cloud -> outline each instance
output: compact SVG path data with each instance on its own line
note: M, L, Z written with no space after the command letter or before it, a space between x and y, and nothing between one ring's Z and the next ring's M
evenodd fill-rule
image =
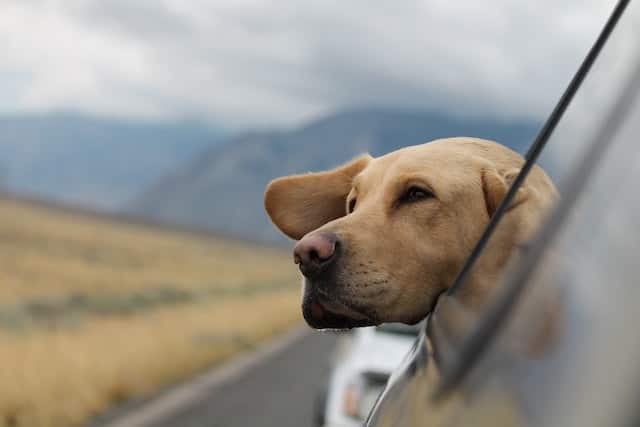
M203 117L232 127L289 125L330 111L365 105L443 110L456 114L538 118L547 113L574 72L612 8L613 2L567 0L563 1L516 2L501 0L489 3L412 0L402 2L258 0L211 1L155 0L6 0L0 4L0 89L9 89L0 106L5 111L78 110L96 114L150 118Z

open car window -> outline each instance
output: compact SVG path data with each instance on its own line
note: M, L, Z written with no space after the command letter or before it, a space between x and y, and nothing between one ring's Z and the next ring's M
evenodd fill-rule
M509 396L517 396L517 406L531 425L595 426L610 425L636 425L640 419L636 403L640 382L636 362L640 354L640 337L636 330L636 316L640 293L637 283L640 255L638 219L640 215L640 194L636 189L640 174L640 152L637 141L640 124L640 51L631 43L627 44L621 35L616 52L628 61L619 74L620 79L599 127L587 137L582 147L573 151L575 165L563 182L564 198L534 243L528 258L512 272L505 284L505 290L491 311L503 314L477 326L473 333L485 330L482 345L473 349L474 354L483 355L469 369L463 384L479 399L499 389ZM638 29L640 11L636 8L626 21L631 34ZM550 304L553 309L549 316L541 315Z
M579 168L584 168L594 138L607 139L597 136L612 124L611 115L621 102L621 98L629 91L629 83L634 77L637 52L634 41L640 34L638 27L640 13L637 7L630 6L612 31L604 49L600 53L557 127L553 132L545 147L557 164L562 164L562 168L555 170L554 178L561 197L558 209L567 209L564 205L575 196L575 175ZM475 341L474 344L461 344L461 353L473 354L472 359L479 356L477 345L487 341L486 335L491 332L485 329L477 338L464 338L468 341ZM463 375L458 367L451 366L446 370L444 382L458 383ZM509 285L508 280L495 289L496 295L488 305L499 305ZM524 258L516 261L506 273L516 271L532 256L527 249ZM471 333L479 328L477 317L468 321L474 327L464 333ZM449 360L450 365L470 365L470 361ZM490 256L491 246L487 245L479 259ZM486 317L493 315L494 307L488 307ZM456 359L469 358L467 354L456 355ZM622 11L626 2L620 2L617 10ZM596 141L601 145L609 144L610 140ZM544 318L547 313L539 309L539 317ZM500 232L501 223L497 224L496 233ZM497 318L491 322L494 326L498 324ZM453 384L448 384L444 387L451 388ZM590 216L590 212L585 212L584 216ZM524 281L520 277L512 280ZM609 197L614 197L613 191ZM508 218L508 212L503 218ZM547 235L544 239L552 237Z
M615 47L609 45L629 45L634 35L617 25L629 1L620 1L607 21L581 65L548 118L529 147L525 156L525 162L519 171L511 171L511 179L507 179L505 171L498 171L507 184L511 184L509 190L491 218L489 223L447 293L448 295L468 291L469 285L462 285L473 280L476 273L481 273L482 266L503 244L504 238L494 237L506 232L504 225L511 218L513 209L522 199L521 194L527 194L527 189L537 170L541 161L545 171L551 178L557 188L563 188L562 182L569 171L573 170L577 156L572 156L572 150L580 149L580 142L601 125L604 113L614 98L615 89L619 89L621 73L625 72L625 64L620 59ZM603 53L603 49L611 37L615 29L616 34L615 38L623 40L609 43L607 50ZM604 78L615 80L606 85L601 84ZM608 57L598 59L601 54Z
M402 425L417 425L416 420L445 419L447 410L455 412L457 421L451 425L472 425L464 422L465 416L479 416L471 408L481 407L488 400L499 405L490 408L524 421L526 425L616 425L633 407L632 399L640 385L634 366L640 347L632 318L640 298L635 281L638 276L638 220L640 216L640 193L634 188L640 177L640 153L636 142L640 124L640 103L636 102L638 49L636 41L640 39L640 5L630 3L545 147L554 167L549 171L562 197L542 228L499 282L498 290L477 311L455 304L455 294L448 299L454 301L442 315L440 325L462 327L460 331L429 328L432 341L443 335L458 335L454 340L443 340L441 351L450 355L439 379L428 372L431 350L424 336L390 385L369 425L385 425L392 408L398 409L392 415L411 413ZM437 405L461 388L470 393L456 405ZM491 255L490 239L469 273L482 264L482 257ZM474 425L495 425L483 422L474 417ZM503 222L498 221L495 231L499 233Z

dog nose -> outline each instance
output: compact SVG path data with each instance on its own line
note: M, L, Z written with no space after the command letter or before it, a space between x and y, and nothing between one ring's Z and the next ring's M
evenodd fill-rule
M336 235L332 233L323 232L321 233L315 233L304 237L294 246L294 262L299 265L300 270L305 277L310 278L316 276L327 268L335 257L338 240Z

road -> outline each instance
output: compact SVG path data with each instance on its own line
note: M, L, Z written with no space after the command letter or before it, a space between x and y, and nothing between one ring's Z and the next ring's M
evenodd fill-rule
M205 378L181 385L180 389L131 410L106 423L98 423L105 427L251 427L303 427L312 425L314 400L328 373L328 360L337 338L336 334L313 332L299 332L294 336L282 339L271 348L248 356L249 360L234 362L229 367L222 367Z

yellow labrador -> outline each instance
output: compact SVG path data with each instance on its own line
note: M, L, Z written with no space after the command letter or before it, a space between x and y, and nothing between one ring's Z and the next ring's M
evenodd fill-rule
M416 323L433 309L437 296L449 286L524 162L521 156L498 143L472 138L450 138L401 149L377 158L365 154L331 171L283 177L270 182L265 193L265 208L273 223L286 235L298 241L294 249L294 259L305 278L302 305L304 318L313 328L346 328L390 322ZM557 197L557 193L551 181L542 169L536 166L531 172L491 241L489 249L462 290L461 300L472 306L480 304L487 296L510 257L531 235Z

